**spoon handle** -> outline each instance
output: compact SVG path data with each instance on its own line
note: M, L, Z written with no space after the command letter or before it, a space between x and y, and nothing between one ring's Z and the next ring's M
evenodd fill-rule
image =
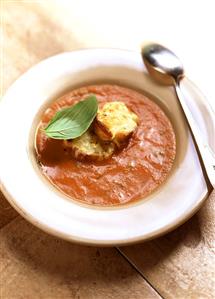
M212 150L209 145L203 140L202 135L201 135L194 119L185 101L184 96L182 92L178 81L175 86L177 96L187 120L187 122L190 128L194 141L199 152L199 155L202 163L205 169L205 171L210 182L213 188L215 188L215 156Z

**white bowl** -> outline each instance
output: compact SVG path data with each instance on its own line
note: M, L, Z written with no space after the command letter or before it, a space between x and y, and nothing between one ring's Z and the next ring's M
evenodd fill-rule
M151 80L146 71L139 53L129 51L113 49L86 49L62 54L46 59L35 66L17 80L10 88L2 100L0 106L0 133L2 142L0 149L0 172L1 188L7 198L14 208L28 220L45 231L65 239L90 244L111 245L132 243L153 238L174 228L190 217L200 206L208 195L208 191L195 149L173 88L160 85ZM39 172L34 159L34 152L33 137L38 119L49 102L75 87L99 82L112 82L133 88L148 94L161 105L169 116L176 131L177 143L177 154L173 168L166 182L148 197L133 204L111 208L101 208L79 204L78 202L69 200L51 187ZM203 96L191 82L185 79L182 85L183 91L202 132L209 142L213 141L214 131L211 111Z

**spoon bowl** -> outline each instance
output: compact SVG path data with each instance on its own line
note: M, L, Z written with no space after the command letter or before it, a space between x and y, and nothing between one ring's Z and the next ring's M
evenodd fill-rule
M147 69L151 76L159 82L166 85L172 85L174 84L180 79L184 76L184 69L182 64L177 56L170 50L161 45L157 44L150 44L142 48L142 56Z

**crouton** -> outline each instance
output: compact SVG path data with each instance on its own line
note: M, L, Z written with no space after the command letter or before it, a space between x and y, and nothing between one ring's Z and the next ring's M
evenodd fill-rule
M70 140L64 140L64 145L67 150L71 153L72 157L73 157L78 160L95 161L101 161L110 158L114 152L115 148L115 144L111 142L105 142L99 139L99 137L92 132L93 131L89 129L81 136L77 138Z
M138 117L135 113L131 112L123 102L117 101L112 102L104 103L104 106L100 109L98 111L94 125L95 132L102 140L107 141L113 141L118 147L125 142L135 129L136 129L138 121Z

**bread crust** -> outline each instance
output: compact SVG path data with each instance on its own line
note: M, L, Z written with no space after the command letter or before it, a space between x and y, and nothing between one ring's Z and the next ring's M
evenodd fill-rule
M94 129L99 138L105 141L112 141L119 147L127 141L136 128L138 123L138 116L133 112L128 109L126 105L122 102L108 102L98 111L94 125Z
M64 140L64 146L66 150L70 153L72 157L80 161L100 161L105 160L109 158L113 155L114 152L116 147L114 143L112 142L105 142L99 139L99 137L90 129L81 136L72 140Z

